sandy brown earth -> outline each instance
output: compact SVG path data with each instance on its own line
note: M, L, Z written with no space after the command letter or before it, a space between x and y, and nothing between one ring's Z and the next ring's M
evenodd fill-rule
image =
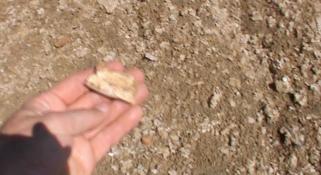
M119 59L128 66L137 66L145 71L151 96L145 108L145 118L139 127L119 145L113 148L96 170L96 175L111 174L163 174L174 175L189 174L204 175L227 174L306 174L317 175L321 173L321 6L321 0L113 0L59 0L55 1L43 0L0 0L0 111L2 121L18 108L25 99L50 87L73 72L95 64L101 60Z

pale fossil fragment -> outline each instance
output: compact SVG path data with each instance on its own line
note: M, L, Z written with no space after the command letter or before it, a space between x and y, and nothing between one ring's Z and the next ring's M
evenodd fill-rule
M115 72L99 66L97 66L95 74L90 76L86 81L86 85L91 89L108 97L109 97L122 100L127 102L133 104L135 103L136 85L136 83L134 77L129 74L125 73Z

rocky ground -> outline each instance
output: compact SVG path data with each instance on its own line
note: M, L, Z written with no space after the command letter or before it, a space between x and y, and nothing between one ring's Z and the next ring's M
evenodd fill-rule
M145 71L151 97L145 108L145 118L139 127L119 145L113 148L96 170L96 175L111 174L166 174L170 175L191 174L304 174L319 175L321 170L321 1L317 0L120 0L59 0L55 1L43 0L1 0L0 6L0 111L3 120L7 117L27 98L51 86L71 73L82 68L95 65L98 61L118 58L127 65L140 67Z

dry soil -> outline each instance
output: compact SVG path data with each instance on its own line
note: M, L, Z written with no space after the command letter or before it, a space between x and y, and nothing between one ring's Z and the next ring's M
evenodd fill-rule
M109 152L96 170L96 175L111 174L128 174L132 175L159 174L179 175L184 174L206 175L225 174L305 174L318 175L321 171L320 159L321 143L321 0L315 0L96 0L15 0L0 0L0 112L2 121L18 108L24 100L50 87L73 72L95 64L102 60L119 59L128 66L137 66L145 71L151 96L145 108L145 117L139 127Z

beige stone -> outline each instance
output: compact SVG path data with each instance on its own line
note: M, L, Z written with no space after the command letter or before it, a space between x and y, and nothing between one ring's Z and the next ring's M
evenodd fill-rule
M86 85L91 89L95 91L108 97L109 97L122 100L127 102L133 104L135 103L136 85L136 83L134 77L129 74L111 71L105 68L102 68L98 66L95 74L90 76L86 81Z

